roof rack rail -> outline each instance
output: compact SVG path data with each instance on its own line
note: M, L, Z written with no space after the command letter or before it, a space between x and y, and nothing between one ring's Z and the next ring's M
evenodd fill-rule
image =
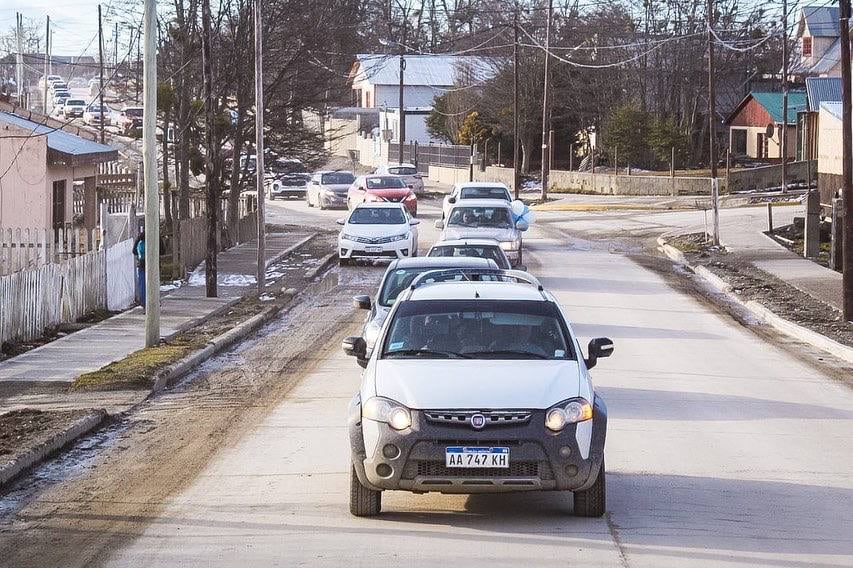
M417 276L410 285L409 289L414 290L419 287L426 285L459 280L460 276L464 281L479 282L509 282L529 284L536 287L540 292L545 289L535 277L524 271L483 268L451 268L449 269L439 269L427 271Z

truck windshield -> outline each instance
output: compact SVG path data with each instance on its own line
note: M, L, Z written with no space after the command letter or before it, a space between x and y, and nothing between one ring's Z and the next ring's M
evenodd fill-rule
M474 227L507 228L511 228L510 210L505 207L456 207L451 212L448 221L448 226L457 225L457 226Z
M556 305L549 301L508 300L422 300L405 302L397 310L386 337L382 354L382 358L426 358L522 359L575 360L575 355L569 336Z

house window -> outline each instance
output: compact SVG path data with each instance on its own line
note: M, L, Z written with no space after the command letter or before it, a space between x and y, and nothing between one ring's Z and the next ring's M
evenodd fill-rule
M732 129L731 135L732 153L737 156L745 156L747 153L747 131L742 129Z
M366 91L365 94L365 101L366 99L365 107L368 108L372 108L371 93L370 91Z
M66 219L65 217L66 207L66 180L53 181L52 192L52 213L53 229L60 229L64 227Z
M802 56L807 58L812 56L812 37L809 36L801 37Z

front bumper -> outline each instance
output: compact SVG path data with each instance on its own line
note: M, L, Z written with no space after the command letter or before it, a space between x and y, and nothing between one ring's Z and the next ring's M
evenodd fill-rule
M356 401L350 406L349 427L353 464L360 482L373 490L406 490L416 492L469 493L494 493L533 490L585 490L595 482L604 457L607 411L603 400L596 396L594 402L594 412L592 421L569 426L557 434L544 428L544 410L532 411L530 421L520 425L489 426L479 431L465 425L429 423L423 411L412 411L413 426L403 431L396 431L386 424L361 419L361 406ZM445 451L447 446L509 446L509 469L445 468ZM399 452L385 450L386 446L395 446ZM380 475L379 470L385 469L386 476Z
M319 198L323 207L329 208L333 208L337 207L346 208L347 204L347 193L334 193L320 192Z
M308 189L304 186L283 186L281 187L271 189L270 194L273 198L279 197L286 198L305 197Z
M339 239L338 245L339 253L339 258L346 259L356 259L360 258L369 259L377 259L384 258L393 259L406 258L412 255L411 245L412 247L411 239L386 243L372 244L357 242L346 239Z

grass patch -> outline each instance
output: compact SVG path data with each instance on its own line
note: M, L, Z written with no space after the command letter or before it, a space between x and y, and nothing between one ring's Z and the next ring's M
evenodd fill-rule
M178 339L170 343L139 350L118 361L112 363L98 370L79 376L74 382L70 390L105 390L128 389L144 389L152 387L155 374L169 365L174 363L186 356L194 350L202 348L206 342L206 338L199 337L188 339Z
M667 239L666 243L684 253L689 254L698 254L705 255L712 252L719 254L726 252L724 247L711 245L707 235L703 233L691 233L675 236Z

